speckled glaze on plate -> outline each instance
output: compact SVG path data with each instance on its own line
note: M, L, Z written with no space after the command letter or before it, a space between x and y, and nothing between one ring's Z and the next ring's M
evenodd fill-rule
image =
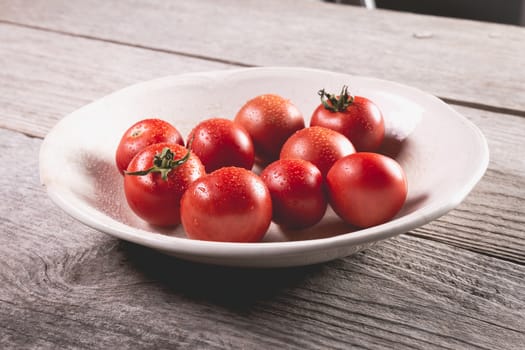
M212 264L249 267L279 267L304 265L323 262L353 254L379 241L416 228L441 216L461 202L480 179L487 168L489 156L486 140L477 127L439 99L417 89L389 81L304 68L280 67L267 67L205 72L171 76L137 84L111 94L85 106L65 117L46 136L40 151L40 177L52 200L66 212L86 225L121 239L137 243L183 259ZM319 102L317 91L322 88L336 92L345 83L353 94L366 96L379 104L385 119L387 136L381 151L397 160L406 171L409 188L406 204L394 219L384 224L361 230L345 225L330 209L319 224L302 232L284 231L272 223L262 243L226 243L191 240L186 238L182 227L164 231L150 226L135 216L127 206L122 187L122 178L114 164L115 150L122 134L132 123L147 117L158 117L173 123L185 137L198 121L217 116L232 118L246 100L263 93L277 93L292 100L303 113L308 123L311 114Z

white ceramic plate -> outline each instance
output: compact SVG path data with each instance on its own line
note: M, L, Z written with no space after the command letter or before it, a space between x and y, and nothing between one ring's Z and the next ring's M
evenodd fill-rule
M439 217L459 204L481 178L488 164L488 149L484 137L474 125L437 98L416 89L392 82L313 69L271 67L207 72L167 77L134 85L109 95L74 112L62 119L45 138L40 151L40 176L52 200L65 211L85 224L105 233L185 259L200 262L235 266L268 267L303 265L327 261L355 253L378 241L408 231ZM407 202L397 216L391 222L358 231L346 225L330 210L318 225L301 232L285 232L275 225L271 225L263 241L259 243L227 243L187 240L182 227L160 233L136 217L127 206L122 189L122 178L114 164L115 149L123 132L133 123L146 117L158 117L170 121L186 136L197 121L216 116L233 118L236 112L248 99L263 93L277 93L292 100L303 112L307 120L319 101L317 90L324 88L337 93L343 84L349 85L352 93L368 97L378 104L384 115L387 131L387 139L382 151L396 159L406 171L409 187Z

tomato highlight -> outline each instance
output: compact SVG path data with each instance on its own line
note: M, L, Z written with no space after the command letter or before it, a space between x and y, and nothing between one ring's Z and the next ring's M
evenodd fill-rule
M360 228L365 228L384 223L393 218L399 211L405 202L408 190L406 176L401 166L393 159L383 155L375 153L360 152L345 157L337 161L329 171L327 177L327 185L330 203L335 212L345 221Z
M189 238L203 240L230 242L259 242L265 234L271 222L272 214L272 205L270 193L262 180L254 173L246 169L237 167L223 167L195 181L184 194L181 201L181 216L182 224Z
M329 204L342 220L361 229L384 223L396 216L406 201L408 190L406 176L401 166L393 159L375 152L383 141L385 132L383 116L377 105L365 97L351 95L344 85L339 95L330 94L323 89L318 91L321 102L313 112L309 128L305 126L303 115L291 101L275 94L259 95L247 101L237 113L234 119L212 118L201 121L189 133L186 148L178 130L168 122L157 119L145 119L134 124L124 133L115 153L116 167L124 176L124 191L127 202L134 213L153 226L169 227L182 224L188 238L193 239L226 242L260 242L273 221L285 230L293 230L298 239L302 230L322 221ZM256 160L262 167L260 176L251 171Z
M177 144L160 143L146 147L135 156L130 163L124 177L124 190L127 202L135 214L150 224L156 226L175 226L180 224L180 200L183 194L192 182L205 175L204 167L198 158L186 148Z
M347 137L352 143L358 152L373 152L378 150L384 140L385 130L384 120L381 112L377 105L367 98L360 96L354 96L348 93L348 87L344 85L339 96L327 93L323 89L318 92L321 99L321 103L314 111L311 118L310 126L322 126L336 131Z

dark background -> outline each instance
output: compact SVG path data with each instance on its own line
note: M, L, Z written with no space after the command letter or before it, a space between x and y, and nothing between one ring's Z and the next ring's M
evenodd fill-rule
M469 19L518 25L525 26L525 0L375 0L377 8L389 9L416 13ZM329 2L335 2L347 4L358 5L362 2L358 0L329 0Z

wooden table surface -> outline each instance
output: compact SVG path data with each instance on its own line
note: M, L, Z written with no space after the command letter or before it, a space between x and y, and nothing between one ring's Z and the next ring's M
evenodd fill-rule
M361 348L374 349L519 349L525 345L525 28L519 27L376 10L304 0L259 1L211 0L191 1L131 0L124 1L6 0L0 1L0 161L2 165L0 215L0 345L1 349L44 348L144 348L335 349ZM67 215L52 203L38 178L38 152L44 136L64 115L110 92L136 82L178 73L245 67L278 65L313 67L392 80L420 88L443 99L480 128L488 140L492 160L484 177L462 204L439 219L349 257L319 265L296 268L252 270L201 265L178 260L90 229Z

